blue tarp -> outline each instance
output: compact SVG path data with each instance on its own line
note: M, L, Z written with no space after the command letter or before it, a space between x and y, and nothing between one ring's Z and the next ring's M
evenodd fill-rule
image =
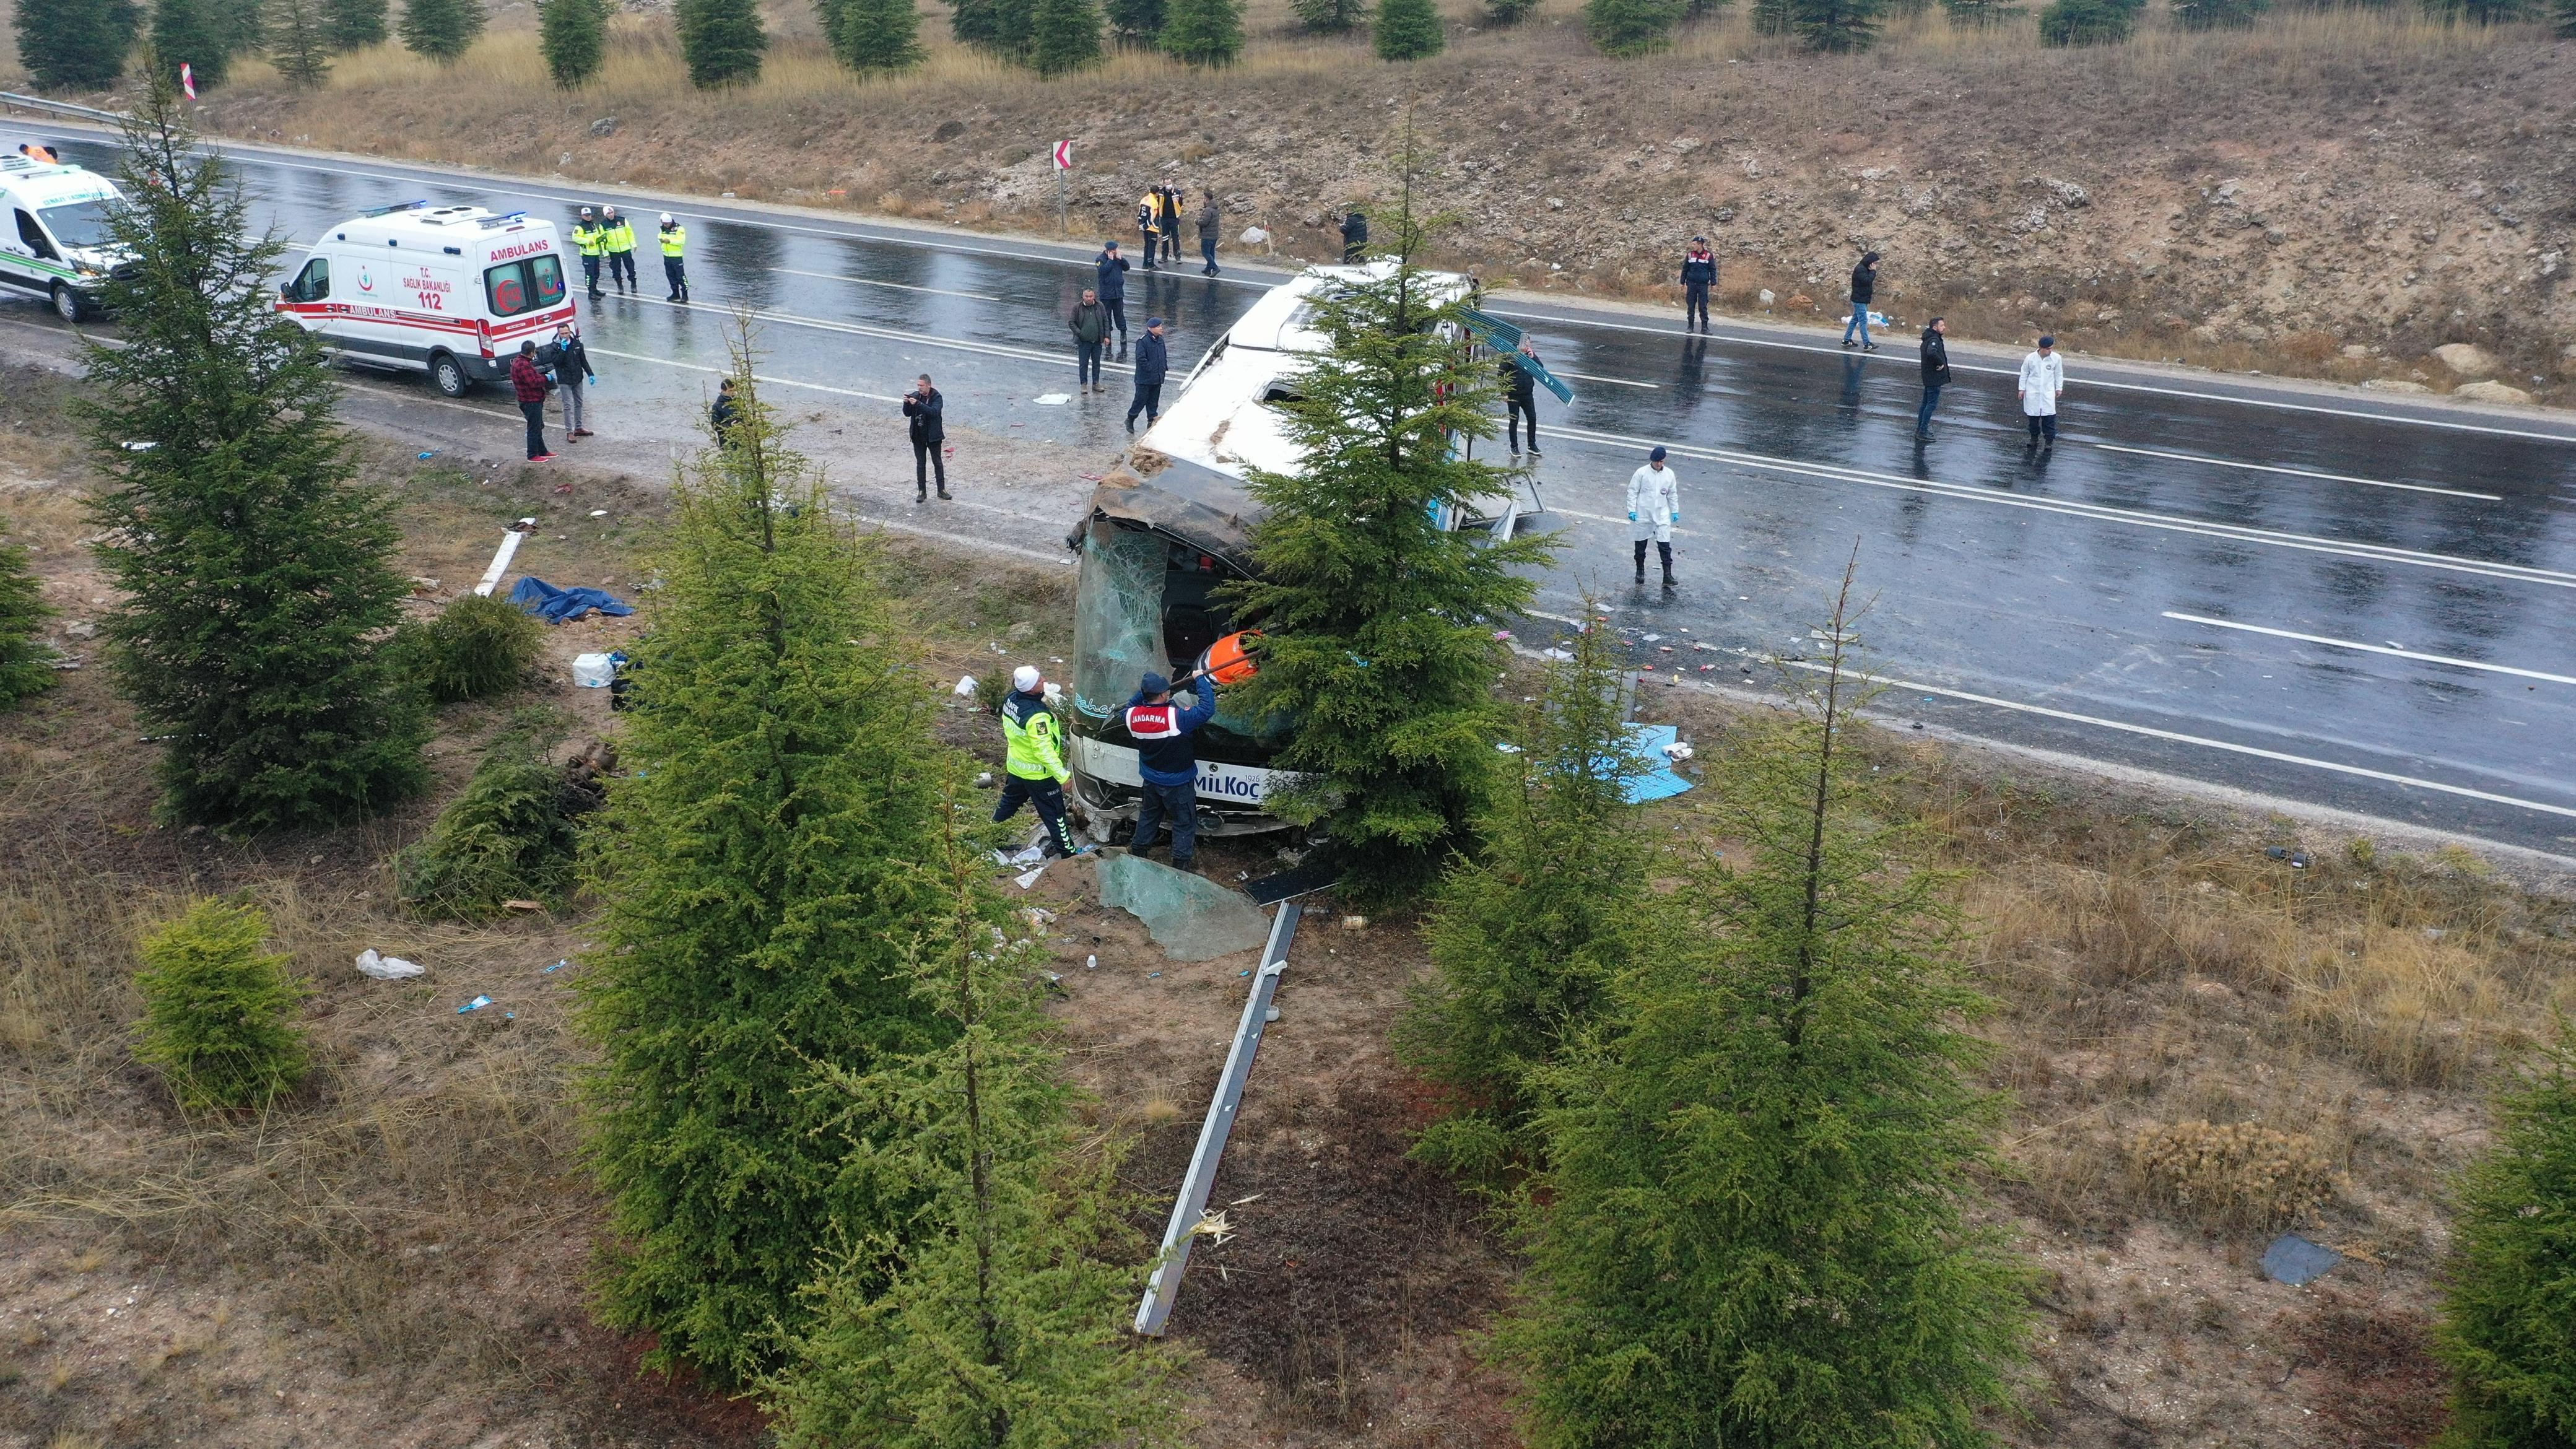
M1631 804L1672 797L1691 788L1691 782L1677 774L1663 747L1677 742L1676 726L1635 724L1630 727L1630 748L1650 765L1649 771L1627 780L1624 797Z
M2342 1254L2295 1233L2283 1233L2270 1244L2261 1261L2264 1272L2275 1281L2294 1286L2303 1285L2331 1270L2342 1261Z
M548 622L557 624L580 618L593 610L612 616L623 616L633 613L633 608L601 589L586 587L559 589L532 575L521 578L508 597L508 601Z

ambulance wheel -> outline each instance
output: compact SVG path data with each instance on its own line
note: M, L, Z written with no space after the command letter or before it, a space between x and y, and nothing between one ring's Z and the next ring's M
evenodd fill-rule
M85 319L86 309L78 292L65 283L56 282L51 289L52 304L59 316L67 322L78 323Z
M445 397L453 399L464 396L471 388L471 381L458 361L452 356L442 352L433 355L430 362L430 376L437 390Z

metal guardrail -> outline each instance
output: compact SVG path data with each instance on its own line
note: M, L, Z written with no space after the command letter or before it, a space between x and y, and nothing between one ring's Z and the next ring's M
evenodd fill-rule
M0 107L11 109L21 108L110 124L119 124L128 119L127 114L20 93L0 91Z
M1161 1336L1177 1292L1193 1240L1205 1216L1218 1163L1228 1138L1278 984L1302 908L1292 900L1280 904L1236 1033L1163 1240L1158 1264L1150 1276L1134 1322L1136 1333Z

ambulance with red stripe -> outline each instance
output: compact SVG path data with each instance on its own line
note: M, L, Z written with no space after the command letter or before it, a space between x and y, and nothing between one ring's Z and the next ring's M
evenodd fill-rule
M562 240L552 223L519 213L499 214L473 206L436 206L417 201L370 212L327 230L290 281L281 288L277 308L293 316L335 352L354 362L426 372L443 395L459 397L475 384L504 380L521 340L548 340L557 325L574 319Z

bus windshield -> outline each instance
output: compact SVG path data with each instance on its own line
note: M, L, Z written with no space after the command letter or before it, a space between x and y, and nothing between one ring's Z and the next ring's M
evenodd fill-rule
M1104 722L1131 697L1144 671L1167 671L1170 662L1163 649L1161 616L1165 586L1167 544L1160 536L1140 528L1122 528L1103 518L1090 524L1082 551L1077 593L1073 697L1077 714L1094 725Z

